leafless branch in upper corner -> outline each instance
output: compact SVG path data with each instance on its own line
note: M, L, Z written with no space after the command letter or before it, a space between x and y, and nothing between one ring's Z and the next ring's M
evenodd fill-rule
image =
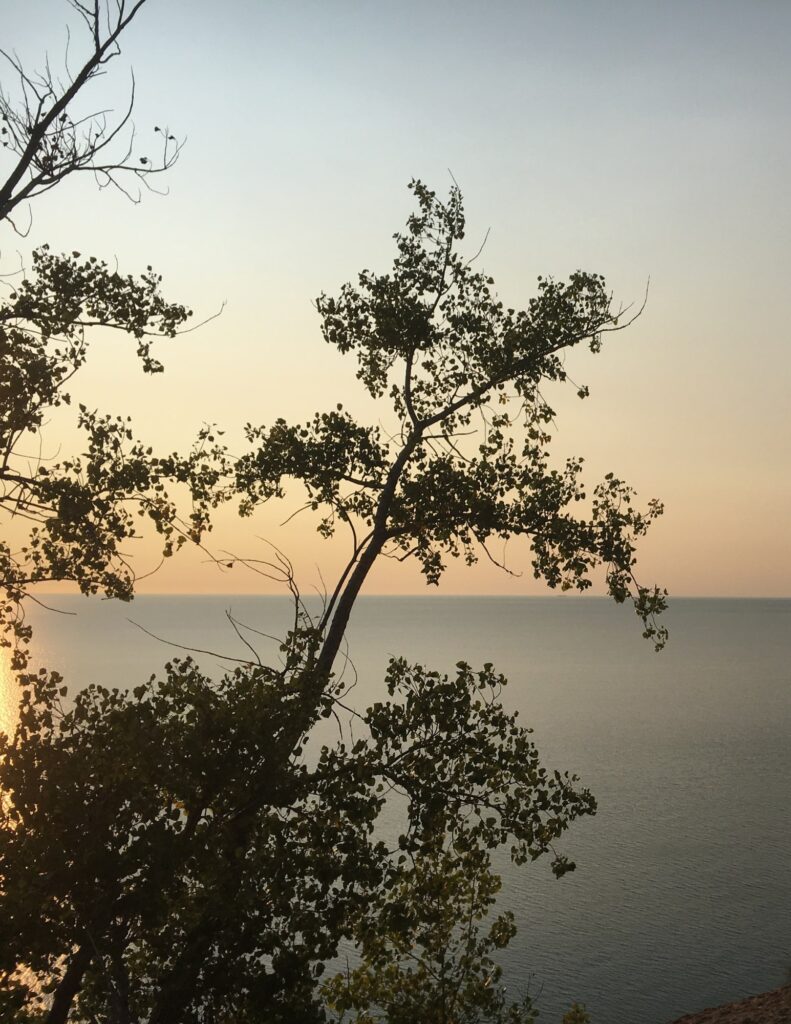
M10 215L19 206L48 191L73 172L93 173L100 187L115 186L134 202L139 202L143 187L156 192L150 179L174 166L183 144L164 126L151 126L151 150L141 146L132 121L136 85L132 74L127 104L121 113L99 108L86 115L77 110L77 98L82 103L93 79L106 74L106 65L121 54L119 38L148 0L66 0L84 23L90 46L87 57L77 71L70 68L72 40L68 34L62 76L52 69L48 57L40 70L28 71L16 53L0 49L0 55L11 72L9 83L0 82L0 168L4 156L13 158L10 170L0 186L0 220L6 220L18 231Z

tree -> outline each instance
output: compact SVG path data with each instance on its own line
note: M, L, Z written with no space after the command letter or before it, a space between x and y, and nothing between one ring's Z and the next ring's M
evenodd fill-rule
M154 1023L320 1021L328 1008L362 1023L380 1010L396 1021L529 1021L530 1004L508 1005L490 954L512 935L507 915L481 930L499 884L491 869L491 852L505 844L519 864L549 854L558 877L575 865L553 845L575 819L595 812L595 801L572 777L543 769L528 732L500 702L504 681L490 665L443 675L395 658L387 670L388 700L361 711L352 707L335 662L354 603L378 556L416 557L429 583L438 582L448 555L472 561L494 540L523 535L531 540L535 573L553 586L588 589L594 567L604 565L610 595L633 602L647 636L660 646L666 633L655 621L666 595L634 580L635 542L662 509L635 510L630 489L611 474L596 488L586 509L579 460L551 469L543 382L566 380L562 353L585 341L597 352L604 334L620 328L601 277L577 272L566 284L540 279L537 297L522 311L503 307L487 278L457 252L465 228L459 190L445 203L418 181L413 183L418 209L397 241L395 267L385 276L363 271L357 285L317 301L326 340L358 358L358 377L373 397L389 396L398 425L392 437L357 423L339 406L303 426L248 427L251 450L236 462L234 483L243 514L284 493L287 479L300 480L327 536L342 522L353 535L352 557L317 620L309 617L284 556L274 561L294 597L294 625L282 642L280 667L245 662L215 684L188 658L130 694L95 686L77 693L72 709L61 705L61 679L46 673L30 679L17 734L0 748L0 784L7 794L0 839L0 986L7 1005L55 1022L100 1020ZM336 741L310 757L305 746L322 717L354 715L357 739ZM319 980L343 937L355 941L363 958L358 970L319 986ZM403 827L392 849L376 834L384 800L400 793ZM42 1010L32 977L52 995Z
M163 370L150 349L154 338L172 338L193 314L184 305L166 302L160 291L161 278L149 266L141 276L123 275L95 257L54 253L45 245L32 253L32 266L0 302L0 515L8 532L0 541L0 646L13 647L13 667L24 668L30 631L24 620L24 600L32 599L32 588L41 582L72 581L83 592L130 599L136 573L122 553L124 543L138 534L137 511L162 534L165 556L188 539L197 540L206 528L223 464L210 428L202 431L191 454L160 457L133 438L129 421L80 406L77 422L86 435L83 455L51 464L36 454L40 431L50 411L71 401L66 387L87 358L90 330L109 327L134 338L145 373ZM47 63L41 72L28 73L17 57L1 51L17 76L17 95L0 88L1 154L12 160L0 191L0 222L13 225L15 210L78 172L91 171L101 187L112 183L134 200L128 179L148 185L150 176L171 168L181 149L172 136L156 127L163 140L160 158L132 157L135 139L131 118L134 102L134 77L127 111L112 123L106 111L85 115L72 112L119 52L119 38L146 2L69 0L89 32L90 50L79 70L62 80ZM173 486L185 488L193 506L186 516L179 515L171 493Z
M643 514L632 506L633 491L611 473L595 489L588 514L576 518L570 511L588 496L580 480L583 459L569 459L562 470L550 468L547 426L555 416L540 390L545 383L568 380L562 356L583 341L596 353L605 334L623 329L601 276L577 271L566 284L539 278L537 295L524 311L505 307L492 290L493 279L473 268L457 250L464 235L463 199L455 186L446 205L418 180L411 184L419 208L396 239L398 253L391 274L376 275L366 270L335 299L322 295L317 301L325 341L358 358L357 377L372 397L390 399L398 426L390 437L377 428L358 424L340 406L296 428L279 419L272 428L246 428L253 450L238 461L237 488L244 496L240 512L248 515L258 503L282 496L287 478L299 480L307 490L311 508L324 511L318 531L329 537L340 522L351 527L354 549L320 620L323 642L315 664L317 681L329 677L356 598L379 555L417 559L428 583L438 583L448 554L473 564L491 541L526 535L532 546L534 575L554 588L588 590L593 568L605 566L607 591L619 603L631 599L644 627L644 635L661 647L667 634L655 618L665 607L664 592L638 584L635 575L635 543L663 509L654 499Z

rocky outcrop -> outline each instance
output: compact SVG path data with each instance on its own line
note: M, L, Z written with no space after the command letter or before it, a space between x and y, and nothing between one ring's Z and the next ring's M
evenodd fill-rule
M677 1020L672 1024L791 1024L791 984L781 988L737 1002L687 1015Z

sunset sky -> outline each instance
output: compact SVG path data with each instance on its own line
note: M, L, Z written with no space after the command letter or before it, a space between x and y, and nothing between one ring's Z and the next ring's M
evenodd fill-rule
M113 259L131 273L153 263L169 297L193 306L199 319L225 310L203 328L158 348L167 372L155 380L142 376L129 343L100 338L73 394L93 407L132 414L138 434L160 448L186 447L204 421L218 422L239 451L242 424L303 419L340 401L368 420L393 422L358 389L351 364L323 344L311 301L322 289L331 293L363 267L388 269L393 238L411 209L406 183L416 176L443 192L455 176L465 196L471 256L491 229L481 260L508 306L528 303L538 274L564 276L578 268L603 273L618 302L640 302L650 276L647 310L632 328L609 339L601 356L576 351L567 362L572 376L592 389L585 403L568 394L557 403L556 452L585 455L591 482L611 469L634 484L642 501L661 497L667 512L641 548L640 575L680 595L791 596L791 450L789 317L791 134L789 122L791 5L784 0L511 2L408 2L149 0L124 38L122 55L94 88L95 107L120 106L135 67L137 152L154 154L154 125L166 125L187 144L167 180L169 196L147 195L139 206L86 180L66 182L34 204L31 235L21 240L6 230L0 247L5 270L38 243ZM220 516L211 549L265 558L264 536L293 558L304 590L331 578L346 553L345 541L324 543L307 517L278 528L292 507L287 504L240 528L230 511ZM62 60L69 20L73 64L84 40L64 0L3 3L3 43L30 65ZM221 573L189 552L141 585L143 591L210 592L273 590L253 574ZM451 568L441 593L543 593L529 571L528 551L515 545L508 560L526 575L510 579L489 566ZM387 563L371 578L368 593L417 593L423 586L417 567ZM141 548L141 572L155 564L153 549Z

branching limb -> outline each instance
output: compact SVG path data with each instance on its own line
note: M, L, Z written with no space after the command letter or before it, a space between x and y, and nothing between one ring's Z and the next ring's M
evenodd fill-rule
M119 39L146 2L142 0L127 4L124 0L97 0L91 4L70 0L70 4L86 26L91 42L91 50L80 68L74 74L69 69L71 37L67 37L65 82L61 82L46 60L41 72L28 72L17 55L2 49L0 53L18 80L18 97L15 101L8 91L0 88L0 145L16 157L16 162L0 188L0 220L9 219L16 207L48 191L73 173L88 172L94 175L101 186L114 185L135 202L140 199L123 182L131 176L139 185L150 187L149 178L168 170L176 162L183 144L166 128L155 127L154 131L161 136L160 153L156 159L135 153L135 134L131 122L135 98L135 84L133 75L127 107L115 122L108 120L108 111L100 109L89 115L72 116L71 112L76 100L91 82L105 73L104 66L120 54ZM116 156L107 155L129 129L128 142Z

